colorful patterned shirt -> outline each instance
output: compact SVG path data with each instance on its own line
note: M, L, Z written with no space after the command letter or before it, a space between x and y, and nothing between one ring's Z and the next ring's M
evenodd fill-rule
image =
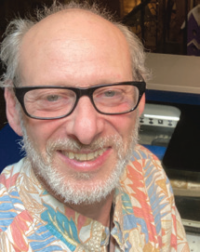
M25 157L17 163L6 168L0 176L0 252L25 252L77 251L107 251L107 247L110 235L109 228L105 227L100 223L94 220L90 219L67 207L49 194L42 186L34 174ZM115 196L113 202L114 206L113 223L111 234L115 240L115 252L123 251L124 252L189 252L189 248L185 236L185 232L181 223L181 220L174 203L174 199L171 186L159 161L156 157L143 147L137 146L130 161L127 166L123 175L120 181L120 185L115 191Z

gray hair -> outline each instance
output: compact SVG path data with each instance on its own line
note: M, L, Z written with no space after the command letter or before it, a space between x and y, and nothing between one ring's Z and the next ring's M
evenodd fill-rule
M62 4L54 2L50 8L44 6L43 10L37 10L35 19L31 18L22 19L20 18L11 21L6 30L5 34L5 38L1 44L0 53L0 57L3 63L7 67L6 72L2 76L0 82L0 87L10 86L10 83L14 81L17 86L20 82L20 74L18 69L19 65L19 61L20 47L22 40L25 34L37 23L48 16L63 10L74 9L80 9L89 11L95 14L100 16L109 21L119 29L124 35L128 43L131 57L132 65L132 72L134 79L139 80L143 79L145 80L149 77L148 71L144 65L145 61L145 55L142 43L140 41L137 36L130 31L127 27L120 23L114 21L112 15L104 9L103 10L96 4L90 5L86 2L82 3L76 3L74 0L67 4Z

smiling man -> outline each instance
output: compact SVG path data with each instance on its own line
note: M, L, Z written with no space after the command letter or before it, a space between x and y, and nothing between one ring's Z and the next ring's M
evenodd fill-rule
M1 83L5 87L6 111L9 124L18 135L23 136L23 142L27 155L19 162L4 169L0 179L0 251L125 251L180 251L189 251L181 221L175 206L171 187L157 158L137 144L138 119L144 108L145 81L147 74L144 64L144 54L142 46L138 40L126 27L112 21L110 16L95 6L82 5L72 2L67 5L54 5L38 15L38 21L16 19L10 24L5 38L1 46L1 58L7 67Z

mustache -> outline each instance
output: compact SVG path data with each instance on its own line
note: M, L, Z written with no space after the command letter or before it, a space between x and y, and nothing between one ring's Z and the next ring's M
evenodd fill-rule
M98 149L102 149L106 147L111 147L118 150L123 143L123 141L121 137L116 135L112 135L114 136L101 137L95 140L90 144L86 145L81 143L78 139L69 139L71 138L65 139L60 139L53 141L48 142L47 147L47 153L50 154L55 151L58 150L63 150L78 151L83 150L94 151Z

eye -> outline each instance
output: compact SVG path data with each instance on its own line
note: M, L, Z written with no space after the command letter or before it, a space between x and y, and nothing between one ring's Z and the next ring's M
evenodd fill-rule
M116 95L116 91L108 90L109 91L105 91L104 94L106 97L112 97Z
M58 95L49 95L48 97L47 95L47 100L50 101L56 101L60 98L59 97Z

